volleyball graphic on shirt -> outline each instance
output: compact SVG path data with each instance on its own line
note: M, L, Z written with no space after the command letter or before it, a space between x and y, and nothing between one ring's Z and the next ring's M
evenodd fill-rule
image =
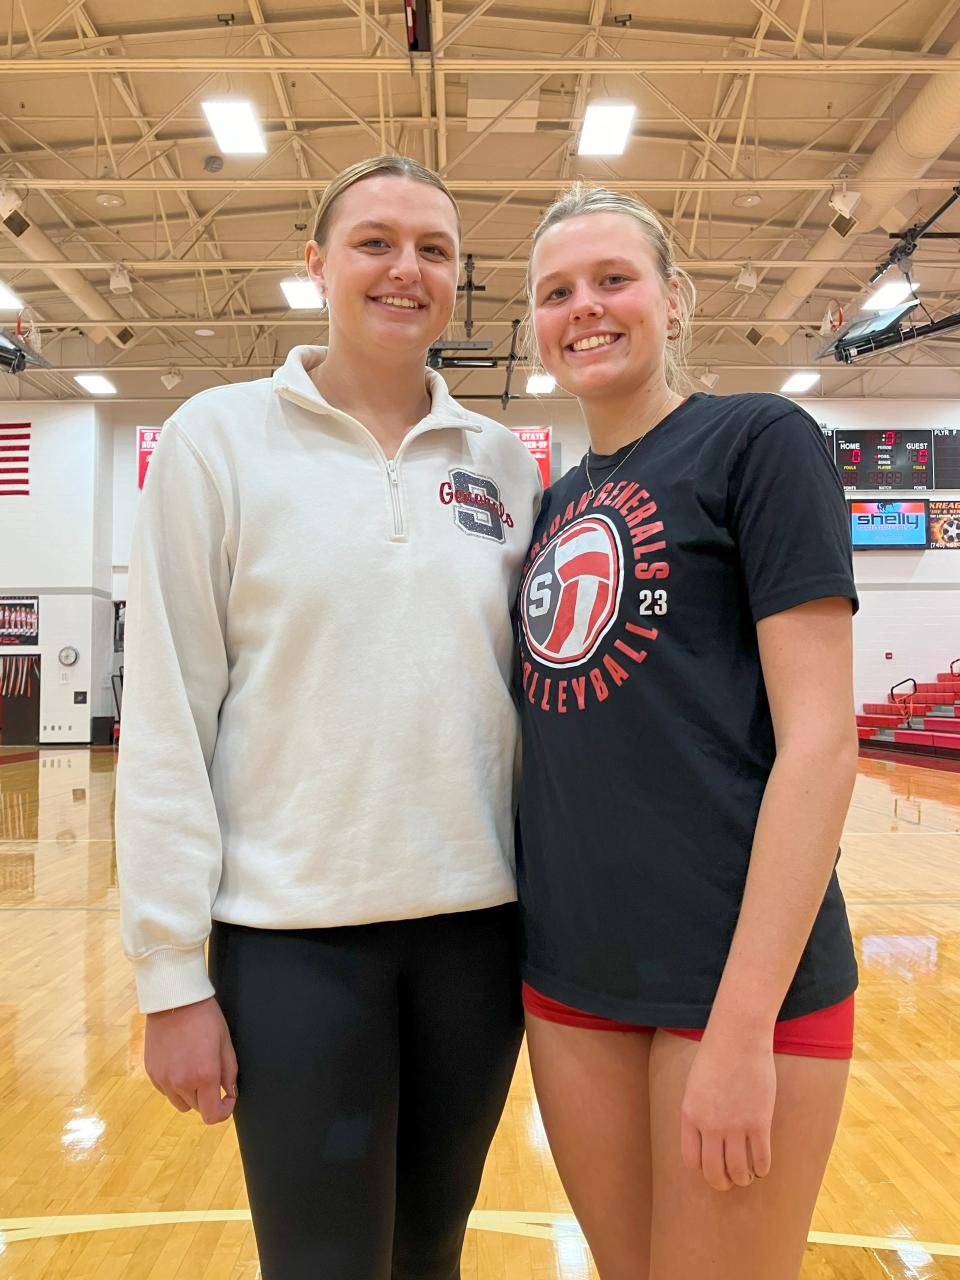
M561 667L578 664L589 659L617 616L623 585L623 550L618 532L610 520L601 515L592 515L574 523L551 540L534 561L524 581L521 603L521 618L526 641L532 653L547 666Z

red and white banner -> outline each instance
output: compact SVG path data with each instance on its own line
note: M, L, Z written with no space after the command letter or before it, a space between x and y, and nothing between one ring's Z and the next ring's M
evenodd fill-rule
M511 430L527 448L540 467L543 484L545 489L550 486L551 464L551 427L512 427Z
M1 423L0 428L0 497L9 496L29 496L29 467L31 432L31 423Z
M148 428L138 427L138 487L142 490L152 454L159 439L162 428Z

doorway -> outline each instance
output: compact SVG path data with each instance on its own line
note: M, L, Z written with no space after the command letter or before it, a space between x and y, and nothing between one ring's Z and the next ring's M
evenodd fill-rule
M40 684L41 658L36 655L0 656L0 746L35 746L39 744L40 719Z

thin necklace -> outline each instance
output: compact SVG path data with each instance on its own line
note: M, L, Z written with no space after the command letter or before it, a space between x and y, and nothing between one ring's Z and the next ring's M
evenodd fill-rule
M626 454L621 460L605 478L604 483L609 483L612 477L627 461L641 442L668 414L664 413L657 417L643 434L638 437ZM583 460L586 477L589 488L589 495L592 499L596 489L589 472L589 449ZM661 410L672 393L669 388L666 400L661 405Z

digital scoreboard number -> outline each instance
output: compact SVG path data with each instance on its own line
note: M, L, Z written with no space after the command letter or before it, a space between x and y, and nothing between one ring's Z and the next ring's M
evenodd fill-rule
M860 491L877 491L892 490L925 491L934 488L933 434L930 429L899 431L874 430L870 431L835 429L833 433L834 457L845 490Z

